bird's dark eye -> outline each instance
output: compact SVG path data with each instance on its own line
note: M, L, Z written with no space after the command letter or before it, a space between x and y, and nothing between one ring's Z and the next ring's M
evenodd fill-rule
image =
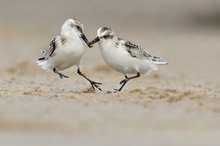
M82 33L82 31L81 27L77 26L76 26L78 30Z
M109 36L109 34L105 35L103 36L106 40Z

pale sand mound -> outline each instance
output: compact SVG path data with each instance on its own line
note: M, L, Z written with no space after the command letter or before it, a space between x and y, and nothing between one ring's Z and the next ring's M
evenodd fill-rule
M115 88L119 86L118 82L122 79L122 76L116 74L102 65L93 68L101 72L96 74L95 78L104 82L103 88L104 92L96 92L91 89L88 83L71 70L66 74L73 74L70 79L62 80L56 75L51 72L47 73L45 72L39 73L36 68L26 61L23 61L14 65L8 67L1 73L3 76L7 75L6 79L1 79L0 98L0 128L2 132L0 138L2 144L9 145L19 144L40 145L44 144L51 145L67 144L89 145L119 145L144 145L147 143L155 145L159 145L163 144L168 145L209 145L216 144L218 140L220 116L220 109L219 105L220 99L220 90L219 86L208 83L196 81L192 82L180 77L169 77L169 75L162 75L157 72L148 77L142 77L129 83L121 93L109 93ZM108 78L104 78L102 74L108 71ZM10 138L14 139L11 142ZM88 141L94 142L92 144Z

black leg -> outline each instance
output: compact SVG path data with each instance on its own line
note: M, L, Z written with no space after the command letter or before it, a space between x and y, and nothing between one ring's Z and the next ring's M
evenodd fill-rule
M132 77L127 77L127 75L125 75L125 79L120 82L121 85L122 83L122 85L119 89L115 89L114 88L115 92L120 92L128 81L132 79L140 77L140 73L138 71L137 75L136 75Z
M103 90L98 86L102 84L103 83L96 82L91 80L84 74L80 71L80 68L78 68L77 73L89 81L93 89L95 90L95 88L99 89L101 91Z
M59 75L61 79L65 78L69 78L69 77L61 73L59 73L55 68L53 69L54 73L55 73Z

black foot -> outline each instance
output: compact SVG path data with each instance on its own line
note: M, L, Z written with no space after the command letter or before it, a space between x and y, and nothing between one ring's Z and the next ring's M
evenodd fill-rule
M118 89L114 89L114 93L119 92L120 92L125 85L129 80L127 77L119 83L121 84L119 85L123 85Z
M57 71L55 67L53 70L53 72L59 75L61 79L65 78L69 78L69 77Z
M118 89L114 89L114 93L120 92L122 90Z
M61 79L65 78L69 78L70 77L63 74L59 73L59 75Z
M126 84L128 81L128 79L125 79L121 81L120 84L121 85L122 84Z
M90 80L90 84L91 84L93 89L95 90L95 88L99 89L101 91L103 90L98 86L101 85L102 85L102 83L91 81Z

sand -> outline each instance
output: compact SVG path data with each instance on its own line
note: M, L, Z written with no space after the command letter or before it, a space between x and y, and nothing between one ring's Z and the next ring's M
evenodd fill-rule
M150 145L159 146L163 145L176 146L219 146L220 124L220 77L219 58L220 48L219 37L220 39L219 22L215 19L219 18L218 11L219 2L214 0L207 2L201 0L198 5L190 1L182 2L171 0L161 3L153 1L138 1L138 3L129 2L122 10L115 1L108 5L98 0L89 5L85 2L55 1L52 6L52 1L40 2L22 0L12 3L2 0L0 7L2 20L0 26L0 56L1 60L0 67L0 145L4 146L23 145L35 146L43 145L47 146L70 145L84 146L88 145L93 146L135 146ZM90 41L94 38L98 27L103 26L111 26L118 35L146 47L150 53L161 56L170 63L165 66L160 66L158 70L147 76L142 76L138 79L130 81L121 93L112 93L113 89L120 87L119 82L123 79L123 75L109 68L102 59L99 49L97 45L93 48L88 48L81 65L82 71L95 81L102 82L103 92L92 90L88 82L76 73L77 68L73 67L63 72L68 75L70 79L61 79L54 73L41 70L34 61L41 56L40 49L46 47L51 39L57 34L64 20L70 17L78 17L85 25L85 31Z

